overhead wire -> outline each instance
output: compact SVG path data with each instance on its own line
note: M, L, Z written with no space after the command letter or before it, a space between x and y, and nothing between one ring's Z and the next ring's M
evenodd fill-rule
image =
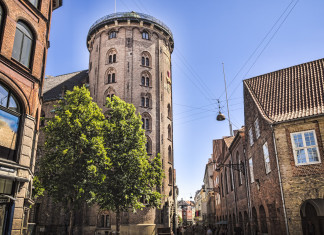
M284 18L282 22L280 23L278 28L276 29L274 33L270 38L269 40L258 55L248 70L245 74L242 79L243 80L254 66L267 47L268 47L270 43L273 39L282 26L285 22L295 7L299 1L300 0L296 0L295 3L288 13ZM236 87L232 92L230 96L230 98L238 87L237 85ZM241 84L240 82L239 84Z
M252 58L257 51L258 51L261 46L268 37L269 35L273 30L280 20L285 14L288 10L291 5L294 1L292 0L288 5L283 12L275 22L267 33L263 38L258 45L251 54L245 62L241 67L232 80L231 79L227 87L230 87L232 83L237 77L245 67ZM219 97L220 98L223 94L224 96L225 91L226 90L224 90Z

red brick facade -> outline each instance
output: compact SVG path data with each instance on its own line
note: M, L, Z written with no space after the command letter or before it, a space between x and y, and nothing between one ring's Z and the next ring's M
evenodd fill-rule
M0 179L6 183L12 184L12 188L11 193L0 192L1 208L1 217L7 220L1 220L1 234L21 234L26 232L29 226L28 221L29 211L30 205L34 203L31 198L32 185L38 134L38 127L41 105L41 91L45 68L51 15L53 10L61 5L61 1L51 0L40 0L38 6L34 6L29 0L1 0L0 2L2 13L0 33L0 85L5 93L0 94L2 100L7 96L14 97L18 108L14 110L4 103L0 104L2 123L8 122L7 116L17 118L17 125L10 128L16 132L15 144L8 149L13 152L12 158L4 158L1 154L0 163ZM24 44L13 45L19 42L17 31L20 23L23 24L31 36L30 56L23 54L27 43L25 39ZM20 59L16 59L13 52L15 48L20 54ZM19 52L17 45L22 46ZM26 58L29 59L29 63L25 62ZM1 146L4 149L9 146Z

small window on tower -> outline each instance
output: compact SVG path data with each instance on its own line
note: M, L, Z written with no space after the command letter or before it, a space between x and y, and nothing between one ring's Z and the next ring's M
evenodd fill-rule
M149 40L149 36L148 32L144 31L142 34L142 38L148 40Z
M111 31L109 34L109 39L116 38L117 33L115 32L117 31Z

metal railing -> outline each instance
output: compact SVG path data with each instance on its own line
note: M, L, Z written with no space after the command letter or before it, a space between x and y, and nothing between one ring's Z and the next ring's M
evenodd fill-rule
M150 21L157 24L163 28L165 30L173 37L173 35L169 27L167 26L161 21L149 15L143 13L131 12L117 12L119 13L115 13L107 15L99 19L89 28L88 37L96 27L102 24L106 23L106 21L110 21L110 20L119 18L120 19L142 19Z

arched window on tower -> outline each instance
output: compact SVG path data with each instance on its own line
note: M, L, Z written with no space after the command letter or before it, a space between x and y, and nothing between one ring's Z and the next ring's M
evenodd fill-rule
M147 71L145 71L141 73L141 86L150 87L151 74Z
M117 59L117 51L113 48L109 50L108 50L107 54L107 58L106 63L111 64L111 63L115 63L117 62L116 57Z
M147 31L143 31L142 34L142 38L146 40L149 40L149 33Z
M116 83L116 70L112 67L110 67L106 72L105 80L105 84L109 84Z
M143 113L142 116L142 128L147 131L153 130L152 129L152 121L151 116L147 113Z
M151 57L150 53L149 53L145 51L145 52L142 53L141 58L141 65L144 66L149 67L150 65Z
M171 126L169 123L168 128L168 139L171 140L172 140L172 135Z
M150 154L148 155L152 154L152 142L149 136L145 136L147 137L146 148L147 154Z
M142 93L141 96L141 107L147 108L151 108L151 106L152 102L151 101L152 97L150 93Z
M32 52L34 41L34 36L30 28L23 22L22 21L18 21L16 27L15 37L14 42L12 53L12 58L14 59L23 65L29 68L31 63L31 59L33 52Z
M172 169L170 166L169 171L169 185L172 185L173 180L173 176L172 178L173 175L172 173Z
M171 119L172 118L171 105L169 104L168 103L167 108L168 118Z
M172 163L172 149L170 145L168 148L168 162Z
M115 96L116 94L115 90L111 87L110 87L105 91L104 96L104 104L106 104L106 98L111 98Z

